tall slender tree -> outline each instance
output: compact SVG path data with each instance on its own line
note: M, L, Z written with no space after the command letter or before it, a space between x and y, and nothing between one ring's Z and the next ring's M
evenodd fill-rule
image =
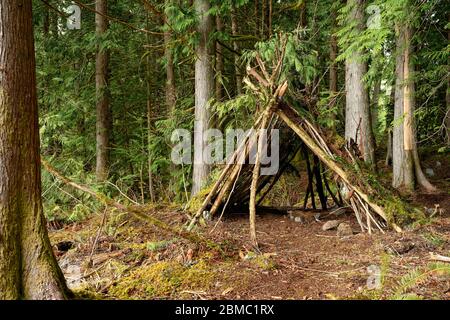
M215 97L217 101L223 101L223 92L224 90L223 85L224 63L223 51L223 47L219 41L216 41L216 54L215 75L216 73L215 80ZM216 28L217 32L224 32L224 25L221 17L218 14L216 17Z
M209 0L195 0L194 3L196 12L199 17L199 22L197 28L199 39L196 49L195 76L195 112L194 135L194 159L192 189L192 195L196 195L199 192L206 181L210 170L209 166L204 160L203 154L206 146L205 135L205 131L208 129L210 116L209 105L209 101L214 94L213 61L212 47L209 38L213 30L213 17L209 14L210 6Z
M32 20L32 0L13 1L1 0L0 5L0 169L0 299L66 299L68 292L62 273L54 257L46 229L46 223L43 211L41 196L40 146L39 136L34 43Z
M239 31L238 26L239 28L236 13L236 9L234 5L232 6L231 17L231 28L233 39L233 50L235 51L234 56L234 66L235 74L236 90L236 94L238 95L242 94L242 78L241 71L239 65L239 44L236 38L238 35Z
M97 0L95 5L96 11L95 17L96 27L96 33L99 43L97 47L96 62L96 118L96 177L98 182L102 182L106 180L108 176L108 158L109 150L110 126L110 110L108 92L108 51L102 44L104 43L103 39L108 28L107 11L107 0Z
M446 114L445 123L447 139L447 144L450 148L450 56L449 54L448 61L448 70L449 74L447 82L446 103ZM448 43L450 43L450 27L447 28L447 35ZM450 25L450 11L448 14L448 26Z
M164 37L164 51L166 62L166 79L165 96L166 106L169 113L172 114L176 103L176 92L175 75L174 60L171 46L172 38L172 32L169 30L168 19L167 15L164 15L164 22L165 26ZM166 7L171 5L172 0L166 0L165 3Z
M336 105L337 94L338 88L338 70L336 61L338 52L338 47L337 38L335 34L337 13L335 8L333 6L331 14L331 26L330 49L330 60L329 83L329 88L331 99L329 105L330 109L334 109ZM334 119L334 112L332 115Z
M345 112L345 137L348 142L352 141L358 144L358 147L366 162L374 164L375 162L372 126L370 120L369 95L363 78L367 71L367 63L363 61L363 53L359 48L355 48L348 56L345 62L346 109ZM363 30L365 26L364 19L364 10L365 0L348 0L347 5L350 6L350 13L347 23L352 24L355 34L360 34Z
M436 189L426 178L421 168L417 149L414 126L415 92L415 86L413 78L413 74L414 68L411 57L413 52L412 41L412 29L405 21L397 26L397 46L396 69L396 78L394 116L393 143L393 179L392 183L395 188L402 188L410 191L414 189L416 183L429 191L433 191Z

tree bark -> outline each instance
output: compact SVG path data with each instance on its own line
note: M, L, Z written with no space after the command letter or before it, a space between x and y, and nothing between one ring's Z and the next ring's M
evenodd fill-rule
M373 133L370 119L369 96L363 78L367 71L367 63L363 61L363 53L355 49L346 60L345 65L346 72L345 76L346 88L346 105L345 128L345 136L348 143L352 140L357 143L360 151L367 163L375 164L374 145ZM356 32L361 32L364 27L364 0L348 0L348 5L352 6L350 16L350 21L357 21Z
M110 130L110 111L108 93L108 54L107 49L103 48L102 45L97 45L96 64L96 118L96 178L98 182L102 182L106 180L108 176L109 140ZM107 15L107 0L98 0L95 7L97 12L95 16L96 28L96 34L99 40L101 44L108 25L108 21L105 15Z
M42 207L38 115L36 88L35 59L32 19L32 0L11 1L0 0L0 165L0 299L66 299L69 293L61 271L53 254L46 228L46 223Z
M194 135L194 162L193 167L192 196L196 195L201 189L208 177L210 168L203 158L203 153L207 142L204 138L205 131L208 129L210 116L209 102L214 92L214 84L212 60L212 47L209 43L209 37L213 29L213 21L212 16L207 13L210 8L210 4L208 0L195 0L194 3L196 12L200 17L199 23L197 30L200 39L196 49L195 76L195 112Z

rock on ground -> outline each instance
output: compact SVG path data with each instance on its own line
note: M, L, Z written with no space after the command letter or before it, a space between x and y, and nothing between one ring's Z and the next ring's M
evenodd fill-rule
M337 228L337 236L340 237L344 237L353 235L353 231L351 227L348 223L340 223L338 227Z
M341 221L335 220L329 220L331 221L327 221L322 227L322 230L325 231L336 229L339 226L340 222Z

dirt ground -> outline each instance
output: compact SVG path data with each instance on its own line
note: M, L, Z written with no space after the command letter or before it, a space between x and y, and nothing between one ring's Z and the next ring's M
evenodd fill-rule
M237 215L221 221L210 237L227 249L225 254L219 254L203 246L175 238L137 220L126 218L120 219L118 232L113 235L100 235L90 263L88 263L99 224L99 217L83 224L76 224L51 233L59 261L72 288L78 289L82 297L109 299L284 299L364 299L393 298L401 288L401 278L418 271L418 279L402 292L428 299L450 299L450 283L449 270L430 272L429 252L448 256L450 252L450 218L448 214L432 219L428 224L400 234L393 232L369 234L358 232L358 225L350 213L337 219L350 223L355 234L347 237L338 237L335 230L322 231L323 222L336 217L330 216L319 222L297 223L285 216L265 215L257 217L258 236L262 255L255 255L248 245L248 224L246 215ZM198 277L210 279L204 283L193 278L194 285L170 283L170 273L162 283L160 277L139 272L143 269L153 272L151 266L155 265L170 269L176 264L188 269L200 262L207 265L207 269L199 270ZM369 290L367 285L370 274L367 268L371 266L379 269L383 280L378 290ZM130 285L126 288L113 289L123 282ZM160 285L166 289L160 292L154 286ZM158 248L158 243L164 243L164 238L168 244ZM151 289L146 288L146 283L153 283ZM167 218L174 212L164 212ZM212 226L204 228L206 235ZM71 247L67 252L64 244Z
M202 243L193 243L171 235L126 214L112 211L107 213L105 221L102 225L103 214L99 213L87 221L68 225L52 225L50 235L56 255L70 286L79 298L102 299L383 299L450 299L450 263L435 262L430 259L430 252L450 257L450 227L449 160L434 160L425 163L425 167L433 166L436 176L430 178L442 191L438 194L417 193L411 201L429 211L430 218L418 225L407 228L402 234L387 230L385 234L377 232L371 235L361 232L352 213L338 215L328 212L323 213L317 222L314 218L300 224L283 215L258 215L257 220L257 233L261 252L255 252L249 245L248 219L246 215L235 214L220 221L214 229L215 221L211 221L208 225L200 227L197 231L220 246L223 252L208 247ZM173 208L161 206L148 208L148 214L154 215L173 225L180 225L187 221L186 214ZM330 219L350 223L354 235L338 237L336 230L323 231L321 226ZM439 211L432 214L438 204Z

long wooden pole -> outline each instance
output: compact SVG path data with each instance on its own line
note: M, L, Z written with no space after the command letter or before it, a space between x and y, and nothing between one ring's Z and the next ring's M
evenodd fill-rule
M262 130L266 129L269 119L272 113L269 107L265 112L262 123L259 136L257 138L257 151L254 168L253 169L252 179L250 191L249 217L250 229L250 235L252 244L256 247L258 247L256 231L256 197L259 174L261 166L261 157L262 149L264 141L263 140L264 136Z

